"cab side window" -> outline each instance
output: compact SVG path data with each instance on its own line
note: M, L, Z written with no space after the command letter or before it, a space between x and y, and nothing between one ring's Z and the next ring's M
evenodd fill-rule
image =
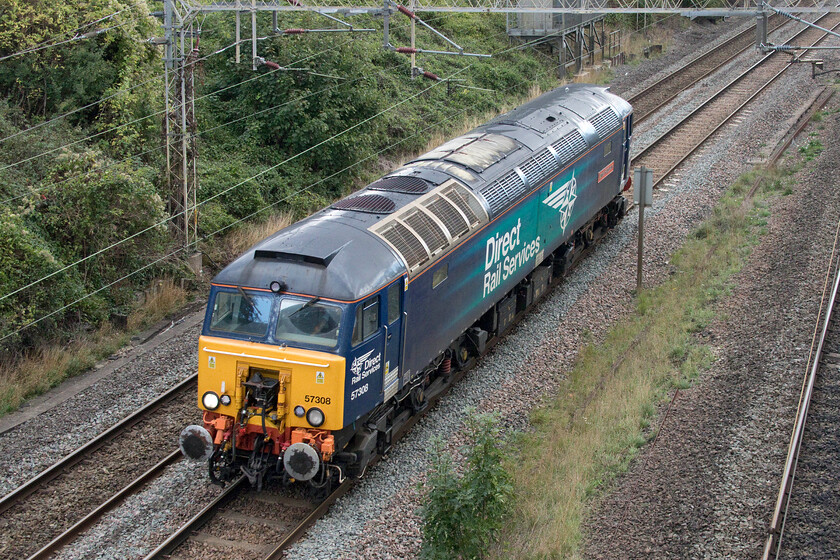
M352 344L356 344L365 340L376 333L380 326L379 310L380 306L379 301L379 296L373 296L365 301L357 307L356 312L355 323L352 338Z
M397 281L390 286L388 292L388 324L391 324L400 317L400 293L402 289L402 281Z

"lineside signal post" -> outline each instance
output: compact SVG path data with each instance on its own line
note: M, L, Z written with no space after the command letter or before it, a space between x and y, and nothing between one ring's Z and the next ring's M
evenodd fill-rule
M653 171L643 166L634 170L634 203L639 207L638 236L637 269L637 282L636 289L637 293L641 291L642 285L643 251L644 217L644 208L652 205Z

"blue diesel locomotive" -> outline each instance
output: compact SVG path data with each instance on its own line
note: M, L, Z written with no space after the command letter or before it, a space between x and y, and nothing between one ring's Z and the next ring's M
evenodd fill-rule
M363 473L372 458L389 450L393 435L451 382L453 372L465 367L571 267L582 251L618 223L625 213L632 117L631 105L602 87L578 84L558 88L421 156L357 192L258 243L214 277L199 347L198 405L203 411L203 426L190 426L182 433L181 444L186 456L208 461L211 480L222 483L245 474L255 486L274 476L318 485Z

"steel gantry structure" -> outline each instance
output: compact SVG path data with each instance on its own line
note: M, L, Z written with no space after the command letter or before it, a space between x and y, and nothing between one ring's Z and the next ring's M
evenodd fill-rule
M454 41L434 29L417 16L417 12L506 14L510 17L525 19L549 15L576 15L582 21L609 14L676 14L686 17L757 17L760 23L772 10L761 0L733 0L729 7L712 6L717 0L407 0L407 7L392 0L226 0L162 0L164 5L163 18L164 36L152 41L164 46L166 105L164 128L169 192L169 207L177 233L185 248L193 247L197 240L197 203L198 175L196 169L196 127L193 80L194 67L200 59L198 55L199 30L196 23L199 15L229 13L235 17L235 55L237 63L242 61L241 45L251 43L250 62L254 70L263 63L279 70L277 65L258 56L258 13L269 13L272 17L272 25L268 35L298 34L312 32L370 32L374 29L358 29L342 19L353 15L366 15L382 18L383 47L411 56L412 76L422 75L436 79L435 75L416 67L415 54L422 53L467 56L490 56L466 52ZM281 30L278 26L278 17L297 12L315 13L331 20L332 28L307 30L301 29ZM389 43L389 20L401 14L411 19L411 47L395 47ZM450 44L447 51L424 50L416 47L415 32L418 22ZM791 14L821 13L840 10L836 4L797 6L798 0L782 0L773 4ZM242 38L242 18L250 23L250 37Z

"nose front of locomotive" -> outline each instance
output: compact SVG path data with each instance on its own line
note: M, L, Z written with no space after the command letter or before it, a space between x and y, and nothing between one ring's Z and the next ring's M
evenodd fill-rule
M206 320L204 333L199 340L198 404L203 411L203 425L186 427L181 435L181 448L185 455L196 460L208 460L211 480L222 484L245 474L254 486L261 487L265 479L277 476L316 484L326 479L335 447L333 432L342 428L345 358L337 354L316 349L320 345L329 345L337 335L338 325L318 318L317 307L339 319L339 311L308 300L220 290L215 295L215 303ZM303 343L293 347L295 337ZM265 306L258 300L266 297ZM277 342L285 336L287 342Z

